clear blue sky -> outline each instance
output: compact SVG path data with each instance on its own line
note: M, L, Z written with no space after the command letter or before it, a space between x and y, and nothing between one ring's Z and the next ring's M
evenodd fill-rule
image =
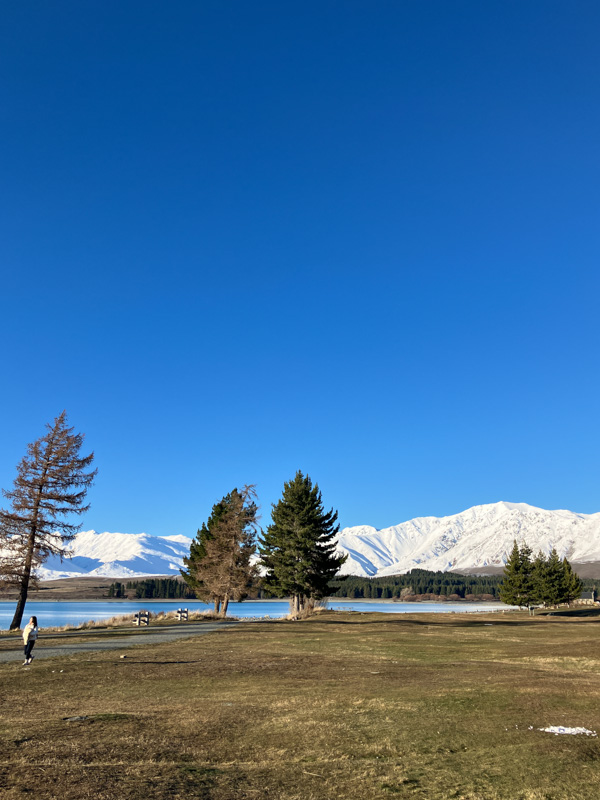
M344 525L388 526L418 515L443 515L501 499L585 512L600 511L599 253L600 249L600 7L597 2L514 1L272 2L81 0L4 4L0 32L0 211L2 360L0 486L9 488L25 448L63 408L96 454L99 471L84 528L192 536L215 502L236 484L257 483L264 516L297 469L310 473Z

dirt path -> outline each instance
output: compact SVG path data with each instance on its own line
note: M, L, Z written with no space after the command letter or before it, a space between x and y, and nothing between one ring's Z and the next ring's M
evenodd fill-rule
M35 659L41 659L87 652L123 649L139 645L156 644L200 635L211 632L226 630L240 623L233 622L216 622L142 628L134 630L118 629L102 631L94 630L48 634L45 638L41 633L33 652ZM23 646L21 636L16 636L0 640L0 663L23 661ZM49 642L46 646L45 639Z

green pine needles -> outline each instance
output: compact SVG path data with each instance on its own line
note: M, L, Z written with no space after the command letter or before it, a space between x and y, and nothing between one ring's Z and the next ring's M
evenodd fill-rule
M505 567L503 584L500 590L500 597L503 602L521 607L527 607L535 605L553 606L571 602L581 594L583 584L573 571L567 559L560 559L554 547L548 557L541 552L532 560L532 550L524 543L520 548L515 540L514 545Z
M315 602L330 594L330 584L348 556L336 553L335 538L340 529L337 524L337 511L325 512L319 487L299 470L293 480L285 483L282 497L272 508L272 523L263 534L263 539L259 548L262 564L266 571L263 580L263 587L271 596L290 597L291 614L295 617L309 612Z

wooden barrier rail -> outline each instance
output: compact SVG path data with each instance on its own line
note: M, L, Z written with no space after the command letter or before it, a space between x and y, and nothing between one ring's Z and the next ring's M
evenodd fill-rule
M150 615L149 611L141 611L134 613L134 614L132 623L137 626L149 626L149 619Z

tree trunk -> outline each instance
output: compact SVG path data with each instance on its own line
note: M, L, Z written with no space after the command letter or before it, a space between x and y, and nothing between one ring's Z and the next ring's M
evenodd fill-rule
M221 601L219 597L214 600L214 613L218 615L220 612Z
M20 592L18 601L14 616L10 626L10 630L20 629L22 619L24 612L27 598L32 566L35 541L35 532L33 531L30 535L28 543L26 558L20 585Z
M228 607L229 599L229 595L228 597L227 593L223 599L221 609L221 614L220 614L222 617L226 617Z

